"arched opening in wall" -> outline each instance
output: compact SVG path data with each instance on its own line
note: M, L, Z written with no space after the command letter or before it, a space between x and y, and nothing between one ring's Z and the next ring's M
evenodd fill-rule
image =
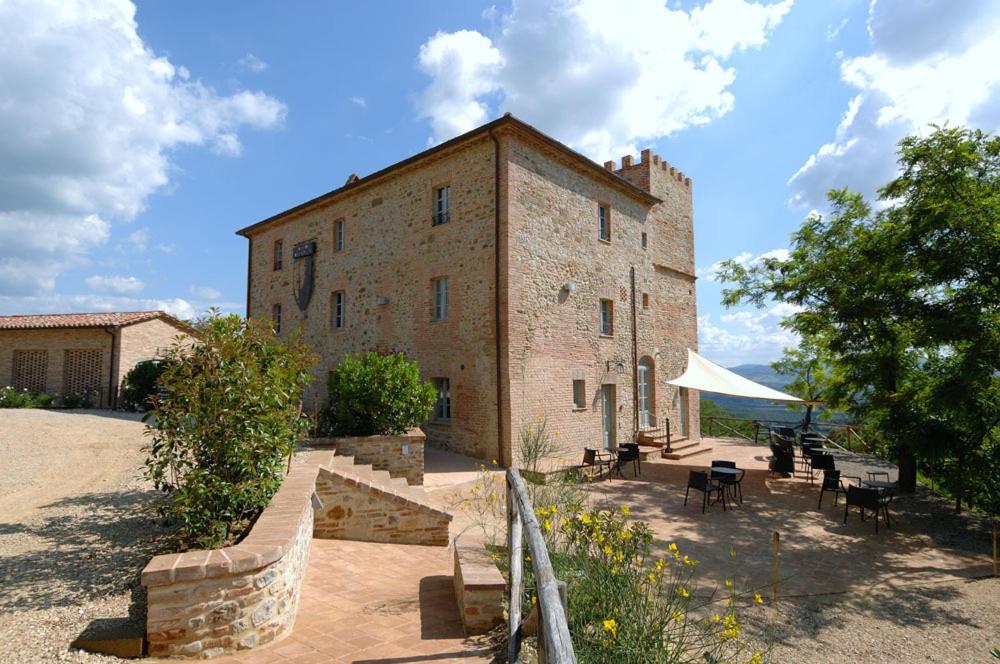
M687 388L680 387L678 391L679 429L678 436L685 437L690 436L689 413L689 396Z
M655 426L655 371L653 359L645 355L639 362L638 369L638 382L639 424L640 428L649 428Z

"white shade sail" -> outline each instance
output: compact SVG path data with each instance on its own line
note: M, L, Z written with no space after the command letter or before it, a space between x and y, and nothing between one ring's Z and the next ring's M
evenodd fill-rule
M665 382L672 385L709 392L749 398L783 402L804 403L804 400L747 379L704 358L688 348L687 369L679 378Z

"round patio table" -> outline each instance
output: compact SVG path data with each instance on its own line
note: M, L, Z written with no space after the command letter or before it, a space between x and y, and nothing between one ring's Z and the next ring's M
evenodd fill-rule
M862 480L862 484L867 487L874 489L878 492L881 498L885 499L887 493L897 488L898 488L898 483L879 480ZM891 526L891 521L889 517L888 511L887 507L885 513L886 519L886 523ZM891 499L886 502L886 506Z
M742 504L742 492L739 486L742 480L741 472L745 474L745 469L716 466L712 466L710 469L712 475L718 474L730 476L723 480L723 483L728 485L739 489L739 503ZM741 477L737 482L736 478L737 476Z

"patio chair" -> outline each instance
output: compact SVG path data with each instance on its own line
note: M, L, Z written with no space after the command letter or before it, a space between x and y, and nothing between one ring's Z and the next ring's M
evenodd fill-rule
M625 443L618 446L617 458L615 462L615 469L620 476L624 477L621 470L624 465L630 462L632 463L635 476L641 475L641 460L639 450L639 445L636 443Z
M770 472L785 475L794 475L794 456L792 452L779 445L772 444L771 448L772 454L768 467Z
M825 453L821 453L813 452L810 456L809 481L811 485L814 481L814 471L821 470L825 471L830 470L836 470L835 460L832 455Z
M888 471L867 471L868 480L878 480L888 482L890 481L890 476Z
M726 511L725 493L725 489L722 484L710 478L706 471L702 471L690 470L685 495L684 505L687 505L690 490L694 489L703 493L702 511L703 515L712 495L718 495L717 499L722 501L724 511Z
M793 444L796 438L796 433L794 428L788 427L776 427L774 430L778 435L793 442Z
M590 479L595 478L595 470L597 479L605 472L609 481L611 478L611 468L613 461L611 454L609 452L605 452L590 448L584 448L584 454L583 463L578 466L577 469L582 478L588 470L591 472Z
M807 472L810 468L811 458L814 454L818 453L822 454L823 447L822 442L808 440L800 444L800 460L803 472Z
M740 470L738 474L734 475L729 473L718 473L713 470L718 467L737 469L736 463L731 461L723 460L712 460L711 465L713 469L711 479L715 480L721 483L730 493L729 495L737 500L739 504L742 504L742 491L741 486L742 480L745 474L745 470Z
M851 485L847 487L845 509L844 524L847 524L848 511L851 506L855 506L860 508L862 521L865 521L865 509L875 512L875 516L876 534L879 530L878 522L879 514L883 513L886 521L886 525L889 526L888 514L886 504L879 497L878 492L873 489L862 488Z
M818 509L822 508L823 497L826 492L832 492L835 496L835 506L837 506L839 495L846 495L850 485L845 486L842 477L857 481L857 486L861 486L861 477L841 475L841 471L837 470L824 470L823 475L823 480L819 498Z

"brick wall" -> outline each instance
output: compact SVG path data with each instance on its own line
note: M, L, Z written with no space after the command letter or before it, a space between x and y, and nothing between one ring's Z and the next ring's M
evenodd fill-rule
M326 375L347 354L370 350L401 351L419 363L423 377L448 377L451 385L452 417L449 423L430 422L424 427L429 443L483 459L496 454L493 259L493 143L484 137L461 150L439 155L436 159L313 211L309 211L253 235L249 315L270 318L273 304L282 304L282 335L300 328L304 340L320 357L309 399L317 399L317 406L326 398ZM290 253L294 244L309 240L317 241L315 286L307 310L301 313L294 299L296 267ZM449 317L443 322L431 321L431 280L443 276L449 278ZM444 184L451 186L452 212L450 222L432 227L432 190ZM331 324L331 294L343 290L346 296L345 327L337 331ZM334 221L345 221L345 250L334 251ZM273 245L280 238L284 251L283 270L273 270Z
M0 387L13 383L13 356L16 349L48 351L45 392L54 395L64 394L64 362L66 350L97 350L101 351L99 382L97 386L101 391L101 406L108 406L107 401L111 368L110 364L112 336L102 329L78 328L61 329L7 330L0 330Z
M206 658L262 645L289 634L297 612L301 583L306 568L313 523L312 495L318 467L313 464L297 464L285 478L282 485L249 534L240 544L220 550L187 552L154 557L142 572L141 579L147 590L147 629L148 651L151 656Z
M123 327L120 331L118 356L116 366L116 386L120 386L126 374L140 361L162 357L166 350L172 346L178 337L189 340L191 339L188 333L159 318L149 320Z
M325 438L313 438L306 442L309 446L334 448L339 456L353 456L355 463L370 465L376 470L386 470L392 478L404 477L409 485L422 485L424 477L424 446L425 436L419 429L400 436L380 436Z

